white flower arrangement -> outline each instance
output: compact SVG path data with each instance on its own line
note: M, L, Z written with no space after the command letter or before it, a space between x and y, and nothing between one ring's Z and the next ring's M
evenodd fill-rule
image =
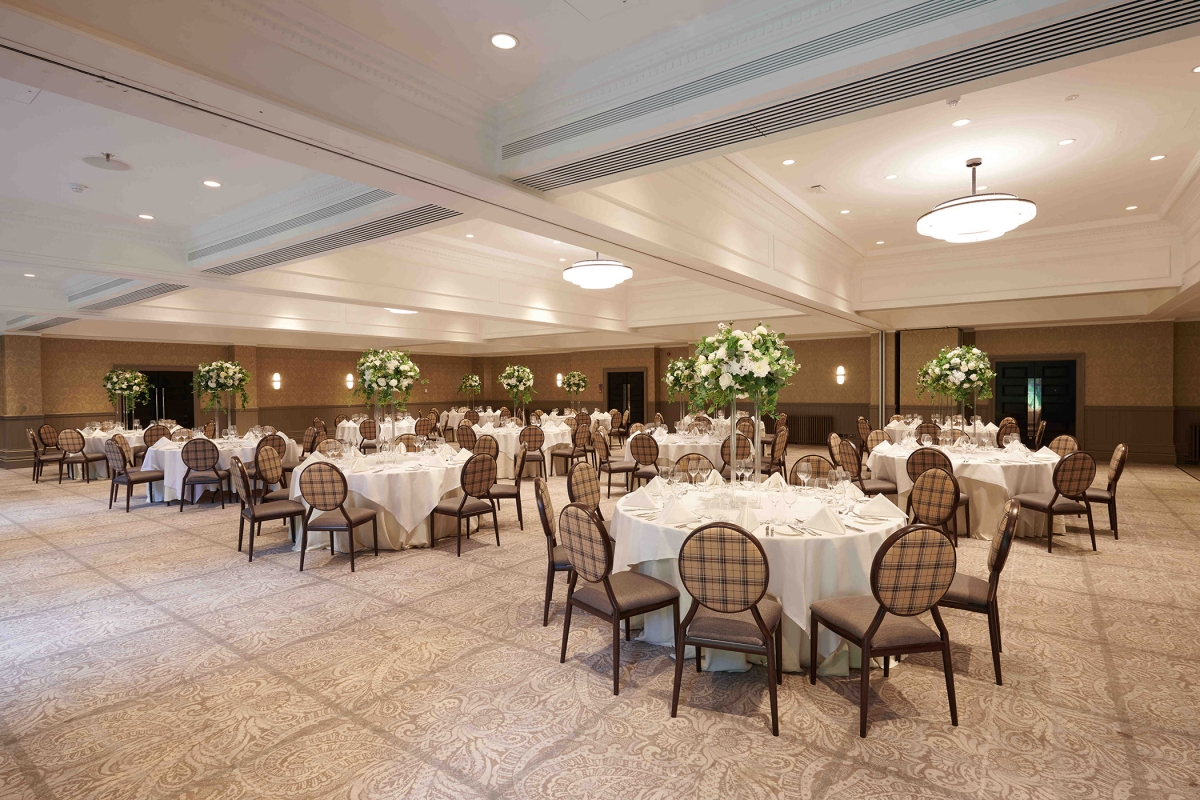
M697 365L695 357L682 357L668 362L664 376L668 391L668 402L682 400L684 395L691 395L694 391L697 380Z
M145 402L149 397L150 386L147 376L140 372L131 370L121 370L113 369L104 378L104 387L110 402L116 404L123 398L130 409L140 400Z
M461 394L467 394L473 396L478 395L482 390L482 382L480 376L476 374L468 374L463 376L457 392Z
M209 364L198 365L194 383L195 392L202 402L206 411L215 408L219 411L223 409L225 394L229 393L240 397L243 409L249 402L247 388L250 374L237 361L215 361Z
M946 396L960 402L976 397L984 400L993 396L992 382L996 375L986 354L975 347L963 346L955 348L943 348L937 357L926 363L918 373L917 386L919 395L929 394Z
M508 394L514 405L527 403L531 400L534 377L532 371L527 367L519 365L507 365L498 377L498 381Z
M695 388L696 400L702 407L717 408L729 406L738 398L747 398L756 403L762 413L774 414L779 391L788 384L788 379L799 369L790 347L786 346L783 336L761 323L750 332L733 329L730 324L720 323L717 335L707 337L696 343L696 377Z
M413 387L420 379L420 369L405 352L391 350L372 350L363 353L357 363L359 382L355 393L364 396L368 403L373 401L380 404L398 403L402 405L407 403Z
M588 379L586 375L578 371L571 371L564 375L562 381L562 387L567 393L577 396L588 388Z

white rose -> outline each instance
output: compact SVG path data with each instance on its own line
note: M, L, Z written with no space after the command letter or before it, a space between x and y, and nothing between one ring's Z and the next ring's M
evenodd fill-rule
M761 336L766 334L769 332L765 326L759 325L754 329L754 333Z
M978 380L978 375L974 373L970 374L970 379L973 381Z
M719 384L722 389L728 389L732 385L733 381L732 376L728 373L722 373L719 379Z

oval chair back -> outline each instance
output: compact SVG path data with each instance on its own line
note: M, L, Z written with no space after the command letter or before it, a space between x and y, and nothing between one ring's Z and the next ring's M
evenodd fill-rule
M334 465L328 462L316 462L306 466L300 477L300 493L304 500L314 509L321 511L331 511L342 508L347 496L347 484L344 474Z
M123 434L118 433L109 438L117 443L121 451L124 455L127 464L132 466L134 461L131 447Z
M415 435L427 437L431 436L434 432L436 425L429 417L422 417L416 421L414 428Z
M866 442L872 431L870 424L865 417L859 416L856 422L858 433L861 441Z
M83 452L85 445L85 441L83 436L78 430L71 428L66 428L58 433L55 439L56 446L69 456Z
M753 446L751 440L739 433L737 434L737 443L736 460L743 460L750 457L753 451ZM720 451L720 456L724 466L729 466L731 461L730 454L730 441L727 437L722 443Z
M849 439L840 439L835 454L835 462L837 466L847 471L852 479L856 481L861 481L861 460L856 447Z
M114 479L118 476L126 474L127 464L126 456L114 437L110 439L104 442L104 454L106 458L108 470L110 477Z
M495 458L487 453L477 453L468 460L463 468L461 478L461 487L465 495L481 499L487 499L489 491L496 484L497 466Z
M38 429L38 436L43 448L47 449L56 448L58 439L58 433L54 426L47 424L43 424Z
M312 452L316 445L317 430L311 426L306 429L302 439L302 458Z
M916 479L927 470L937 468L953 474L953 469L950 459L941 451L932 447L920 447L912 452L906 462L906 469L909 479L915 483Z
M628 446L630 454L639 467L656 465L659 455L659 447L657 441L646 433L638 433L629 440Z
M340 455L342 448L342 443L338 440L330 438L323 441L318 446L316 451L323 455L329 456L335 453Z
M1020 435L1020 429L1016 421L1011 418L1005 418L998 427L996 435L996 442L999 446L1003 446L1004 437L1013 434Z
M911 493L911 504L915 523L939 527L947 525L956 513L959 497L959 490L956 482L950 472L938 467L933 467L921 473L914 483Z
M1050 442L1049 449L1056 454L1063 457L1079 451L1078 441L1073 437L1065 434L1057 437Z
M1034 449L1036 450L1041 448L1047 424L1046 419L1039 420L1034 438Z
M406 452L414 452L417 443L415 434L406 434L408 433L399 435L394 441L393 444L399 444L404 446Z
M610 458L610 445L608 437L603 431L598 431L593 435L592 439L598 463L603 464L608 462Z
M727 614L739 613L753 608L765 595L769 582L769 562L761 544L743 529L731 523L717 522L701 526L688 535L680 549L678 559L679 574L685 588L698 603L716 612ZM764 641L769 641L771 633L764 631Z
M599 518L603 519L600 509L601 492L598 474L593 466L584 460L573 465L568 475L567 482L568 497L571 503L580 504L594 512Z
M480 417L479 413L473 409L469 409L463 413L463 418L469 421L471 425L478 424Z
M283 463L279 451L268 443L257 448L255 456L256 475L266 486L282 484L284 475Z
M362 420L359 424L358 429L360 437L360 444L364 444L368 442L374 442L378 439L379 433L379 425L376 420L370 418Z
M949 588L956 572L956 550L944 531L928 525L914 524L906 526L887 538L875 554L870 573L871 590L881 609L898 616L911 617L921 614L935 606Z
M265 435L258 443L256 447L256 452L265 447L269 447L273 448L281 459L286 453L287 443L283 436L276 433ZM257 454L255 461L257 466Z
M612 553L608 537L600 521L591 510L582 504L572 503L564 508L559 516L557 535L561 544L567 552L569 561L578 575L590 583L605 582L607 590L607 580L612 568Z
M343 414L338 414L335 418L334 424L337 426L343 422L348 420L347 415Z
M886 432L881 429L870 431L866 440L867 444L866 452L869 453L880 444L889 440Z
M217 427L215 421L210 421L203 427L204 436L209 439L214 439L217 434Z
M1096 474L1097 469L1095 461L1089 454L1081 452L1075 452L1069 454L1059 461L1054 470L1053 477L1053 483L1057 494L1072 500L1083 500L1087 488L1091 486Z
M456 440L461 449L474 450L477 440L477 436L473 428L470 424L460 424L456 433Z
M573 446L578 450L583 450L590 446L592 437L588 425L578 419L572 437Z
M916 438L919 443L922 442L923 436L928 435L931 437L931 442L937 443L942 430L938 424L931 422L924 422L917 426L915 433Z
M512 415L510 411L507 407L501 407L499 414L499 420L502 422L511 418Z
M169 437L170 433L166 426L159 424L155 424L148 427L143 433L143 442L147 450L160 440L164 438Z
M472 450L476 455L485 454L490 456L494 461L498 459L500 450L496 439L488 434L478 437Z
M544 432L540 427L532 426L527 426L521 430L519 437L519 442L523 444L528 448L530 452L540 452L544 446L545 438Z
M752 440L753 440L755 432L755 423L753 419L749 417L743 417L738 420L736 424L736 430L743 435Z
M839 466L838 461L838 448L840 447L841 439L840 435L835 432L831 432L827 440L827 445L831 462Z
M1109 493L1115 497L1117 486L1124 469L1127 458L1128 450L1128 446L1122 443L1116 446L1107 471L1107 489Z
M988 563L990 576L989 581L989 602L994 598L999 577L1005 566L1013 538L1019 521L1020 509L1020 502L1011 498L1005 505L998 523L996 533L993 537L989 550Z
M254 506L256 501L249 476L244 464L238 456L232 456L230 463L231 479L235 490L242 506Z
M791 485L803 485L799 477L798 468L801 463L809 463L810 471L810 481L817 485L816 481L825 479L834 468L833 464L822 456L814 454L800 457L792 466L788 481Z
M181 453L181 457L184 464L190 471L210 471L215 470L219 461L219 449L210 439L191 439L184 444Z
M555 539L557 521L554 512L552 500L546 480L537 476L534 480L535 490L535 497L544 533L551 543L551 548L557 543Z
M696 453L686 453L678 458L675 463L675 468L687 474L689 482L691 479L691 474L693 467L697 472L706 465L710 470L715 468L711 462L705 455Z

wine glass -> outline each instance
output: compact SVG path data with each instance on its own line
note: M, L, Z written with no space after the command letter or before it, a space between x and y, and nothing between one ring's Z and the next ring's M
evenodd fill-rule
M805 461L800 463L796 469L796 473L802 484L802 491L807 495L808 484L812 473L811 464Z
M700 465L698 459L690 459L687 466L687 470L690 476L692 484L695 484Z
M792 485L788 484L783 488L782 498L787 507L788 511L787 521L790 522L795 516L793 510L795 504L798 500L797 493Z
M927 447L931 446L932 442L932 438L931 434L922 434L921 441L922 445Z
M712 470L711 465L705 462L699 466L698 473L702 484L706 484L711 474Z

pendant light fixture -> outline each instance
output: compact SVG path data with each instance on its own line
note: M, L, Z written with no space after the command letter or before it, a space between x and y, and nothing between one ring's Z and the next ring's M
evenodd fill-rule
M953 243L979 242L997 238L1036 217L1036 206L1033 202L1005 193L976 194L976 170L983 163L980 158L972 158L965 163L971 170L972 193L940 204L917 221L917 230L920 234Z
M563 278L568 281L584 289L609 289L632 277L634 271L619 261L610 259L600 259L598 252L595 259L578 261L563 271Z

